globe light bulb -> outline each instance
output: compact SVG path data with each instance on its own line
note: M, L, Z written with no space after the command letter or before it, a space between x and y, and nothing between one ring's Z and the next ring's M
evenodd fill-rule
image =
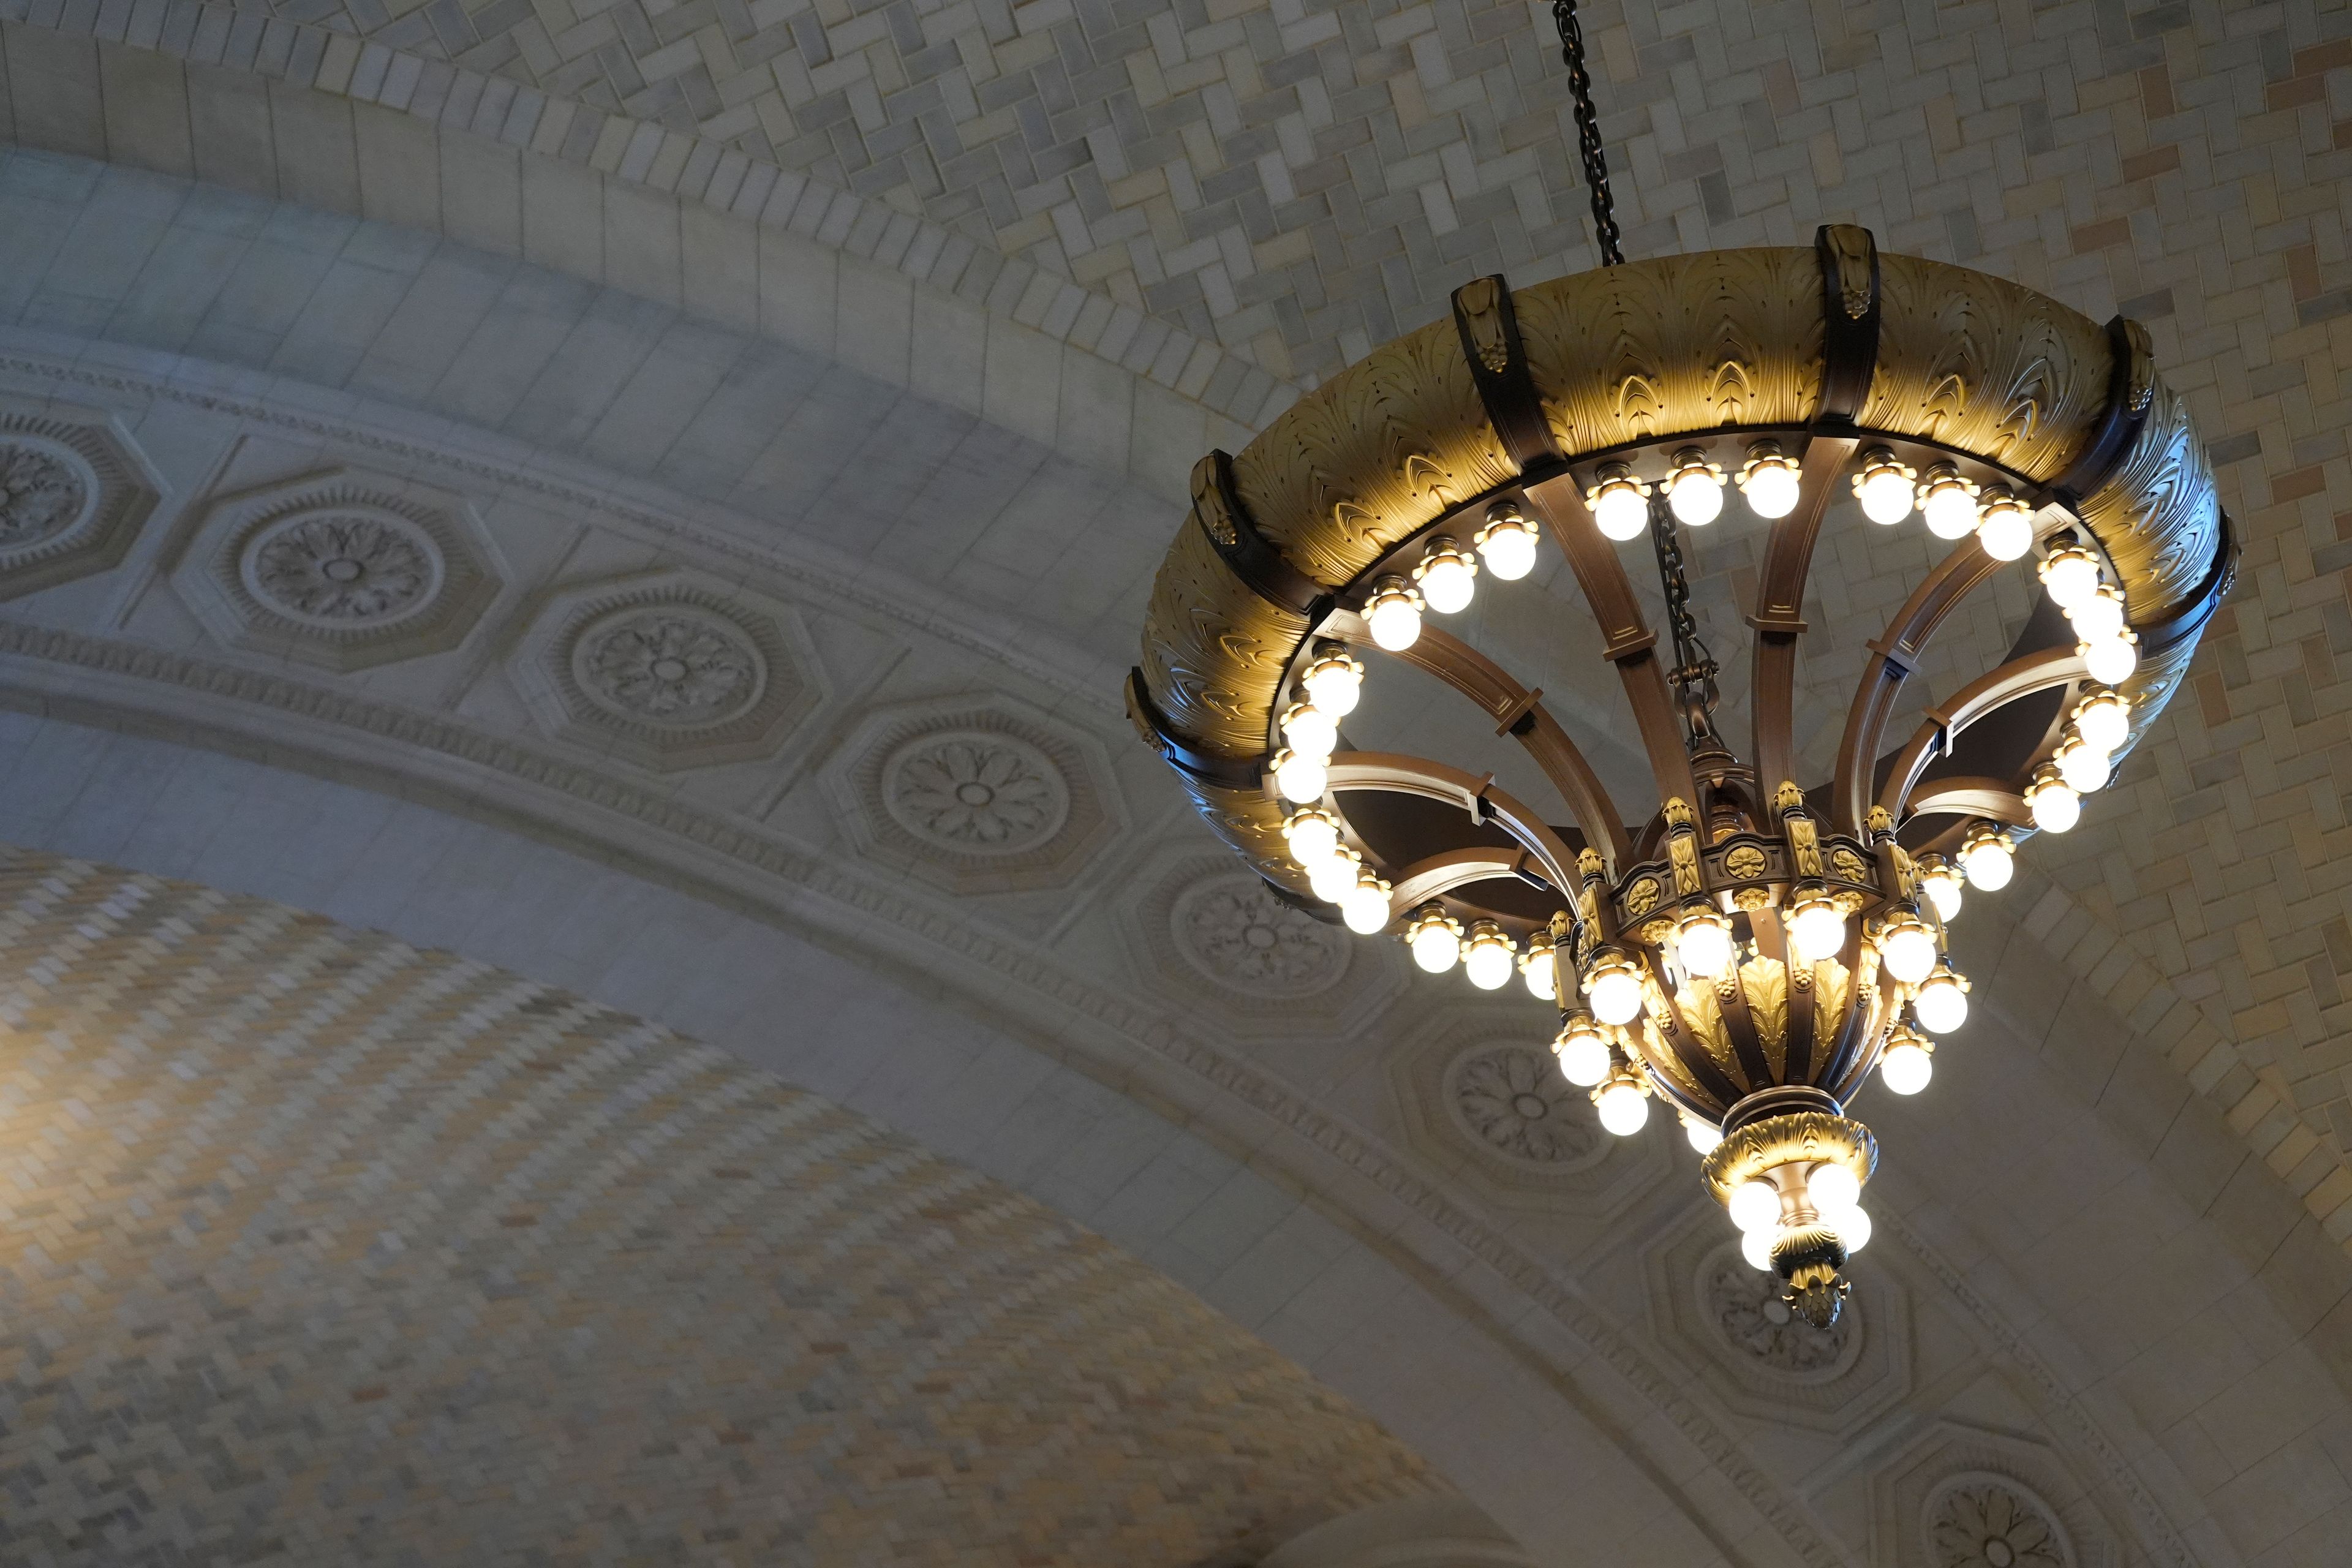
M1460 957L1460 926L1436 906L1429 906L1415 916L1408 933L1408 943L1415 963L1425 972L1439 974L1452 968Z
M1879 943L1882 963L1899 983L1916 985L1933 971L1938 957L1937 941L1932 930L1916 915L1906 912L1889 921L1881 931Z
M1874 523L1892 526L1910 515L1915 503L1914 470L1897 461L1886 448L1876 447L1864 454L1863 470L1853 479L1853 490L1865 515Z
M1963 908L1965 879L1961 869L1940 856L1931 854L1920 858L1916 864L1920 884L1937 912L1938 920L1948 924L1955 919Z
M1771 1230L1779 1226L1782 1203L1778 1190L1769 1181L1751 1178L1734 1190L1728 1203L1729 1215L1736 1226L1744 1233Z
M1983 494L1981 512L1977 532L1979 545L1990 558L2006 563L2022 558L2031 549L2034 539L2032 510L2003 486L1989 486Z
M1318 656L1304 673L1300 683L1315 706L1336 721L1354 712L1360 699L1364 666L1343 648L1333 647Z
M1937 464L1929 468L1920 489L1919 502L1923 519L1930 533L1942 540L1958 540L1976 531L1980 521L1976 485L1962 478L1949 464Z
M1736 955L1736 946L1729 922L1714 909L1703 909L1685 915L1677 928L1677 952L1684 968L1695 977L1711 982L1721 977L1732 967Z
M2014 871L2014 840L2004 831L1982 826L1970 831L1960 852L1960 866L1969 884L1981 891L1997 891L2010 884Z
M1304 868L1311 868L1330 856L1340 845L1340 831L1338 820L1333 815L1318 807L1308 806L1293 813L1285 822L1283 833L1292 858Z
M1273 768L1277 789L1285 799L1302 805L1318 801L1324 795L1328 783L1328 770L1325 759L1305 755L1286 748L1276 753Z
M2093 643L2119 635L2126 629L2126 616L2125 596L2112 585L2103 584L2093 593L2066 606L2065 611L2080 640Z
M1436 540L1413 570L1413 578L1428 608L1444 614L1455 614L1467 607L1474 598L1476 561L1449 539Z
M1799 466L1780 450L1776 443L1767 441L1751 447L1748 462L1741 468L1738 482L1749 509L1759 517L1769 521L1789 516L1800 500L1801 483Z
M2102 684L2115 687L2128 679L2137 666L2137 637L2127 632L2120 636L2078 645L2078 655L2083 658L2088 674Z
M1807 1192L1815 1213L1834 1228L1836 1217L1853 1210L1858 1204L1863 1184L1848 1166L1834 1162L1816 1165L1808 1174L1806 1180Z
M2063 742L2053 754L2053 762L2063 782L2080 794L2089 794L2104 787L2111 780L2112 763L2108 753L2091 745L2078 735Z
M1597 526L1605 537L1620 542L1636 538L1647 528L1649 486L1633 478L1622 464L1608 464L1601 470L1601 481L1588 494L1587 500Z
M1842 1215L1839 1224L1833 1227L1841 1243L1850 1257L1860 1252L1870 1241L1874 1230L1867 1211L1857 1205Z
M1570 1016L1552 1046L1566 1080L1578 1087L1589 1089L1601 1082L1608 1075L1612 1062L1608 1040L1591 1017L1580 1011Z
M1508 502L1500 502L1489 510L1488 520L1474 540L1477 552L1498 581L1516 581L1528 577L1536 564L1538 534L1535 525Z
M2060 835L2072 829L2080 819L2080 795L2047 763L2036 773L2024 795L2035 828Z
M1363 615L1375 645L1394 653L1408 648L1417 640L1421 628L1421 595L1402 578L1391 576L1376 583Z
M1686 1138L1692 1148L1702 1155L1710 1153L1722 1143L1724 1134L1716 1126L1684 1113L1681 1117L1681 1122Z
M1773 1268L1772 1249L1779 1238L1777 1227L1743 1233L1740 1248L1743 1258L1752 1267L1761 1271L1770 1272Z
M1921 1027L1930 1034L1943 1035L1954 1032L1964 1023L1968 1013L1966 982L1947 966L1939 966L1913 997L1913 1014Z
M1327 763L1337 744L1338 730L1336 720L1311 702L1293 703L1285 710L1278 723L1291 752Z
M1351 931L1363 935L1376 934L1386 928L1391 919L1391 883L1369 871L1360 874L1355 886L1339 900L1343 920Z
M1784 917L1790 938L1796 947L1801 963L1814 963L1836 957L1843 947L1845 916L1825 894L1817 893L1799 898Z
M1920 1092L1929 1083L1933 1069L1931 1047L1923 1038L1898 1026L1881 1058L1877 1072L1889 1089L1897 1095L1909 1096Z
M1509 982L1516 967L1516 948L1508 936L1496 924L1481 921L1474 926L1463 955L1465 973L1475 986L1486 991L1498 990Z
M1341 847L1308 868L1309 887L1315 897L1326 902L1340 903L1359 883L1361 872L1361 857L1354 850Z
M2036 571L2050 599L2063 610L2071 610L2075 605L2092 596L2102 584L2102 567L2098 557L2084 546L2070 543L2050 550Z
M1615 1026L1630 1023L1642 1010L1643 990L1638 973L1631 963L1621 956L1612 956L1598 962L1584 978L1584 991L1595 1015L1601 1023Z
M1725 479L1720 468L1707 461L1702 449L1687 447L1675 455L1674 471L1666 482L1666 495L1671 510L1678 521L1693 527L1708 525L1719 516L1723 509Z
M2070 718L2079 736L2093 748L2111 755L2126 742L2129 736L2132 703L2123 693L2105 688L2090 690L2074 709Z
M1631 1136L1645 1124L1649 1112L1648 1100L1632 1080L1621 1079L1600 1090L1595 1099L1599 1120L1607 1131L1617 1136Z
M1557 1001L1557 968L1555 950L1549 937L1539 931L1531 936L1528 950L1518 961L1518 967L1527 990L1537 999L1549 1002Z

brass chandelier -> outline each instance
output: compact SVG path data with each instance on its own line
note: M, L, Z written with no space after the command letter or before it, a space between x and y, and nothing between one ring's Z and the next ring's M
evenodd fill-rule
M1967 888L1999 889L2023 837L2066 829L2169 698L2231 580L2236 551L2183 401L2157 378L2145 330L2119 317L2102 326L2032 289L1951 265L1879 252L1867 230L1827 225L1813 245L1622 261L1572 1L1555 0L1603 267L1517 291L1489 276L1455 291L1451 318L1388 342L1298 402L1236 456L1213 451L1194 468L1192 510L1157 577L1128 707L1213 827L1284 897L1364 933L1397 932L1421 967L1496 990L1514 976L1560 1011L1554 1052L1613 1133L1634 1132L1657 1098L1675 1109L1756 1266L1777 1272L1795 1310L1825 1327L1841 1309L1847 1258L1867 1242L1875 1141L1845 1110L1874 1071L1898 1094L1927 1085L1935 1045L1969 1010L1944 940ZM1538 691L1441 626L1490 580L1526 578L1546 540L1562 554L1622 686L1659 798L1630 824ZM1871 644L1831 777L1799 778L1793 700L1806 583L1829 505L1843 491L1880 527L1913 517L1949 548ZM1559 810L1524 803L1464 762L1350 748L1340 731L1367 679L1365 653L1412 664L1473 703L1541 770ZM1712 524L1732 489L1769 527L1751 610L1750 740L1743 758L1715 725L1719 673L1691 616L1677 529ZM1935 702L1907 738L1889 731L1927 643L1970 594L2032 556L2043 595L2002 662ZM1618 549L1646 535L1660 575L1667 637L1650 626Z

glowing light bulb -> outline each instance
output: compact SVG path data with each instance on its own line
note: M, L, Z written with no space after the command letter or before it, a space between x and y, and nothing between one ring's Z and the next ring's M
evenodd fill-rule
M2077 791L2064 781L2052 766L2045 764L2034 776L2024 795L2035 828L2057 835L2071 830L2080 819L2080 796Z
M1340 833L1338 819L1331 814L1318 807L1309 806L1293 813L1285 822L1282 831L1292 858L1303 867L1311 867L1328 857L1339 846Z
M1498 581L1517 581L1528 575L1536 564L1538 533L1535 525L1508 502L1499 502L1488 510L1488 521L1473 541L1479 555Z
M1376 934L1386 928L1391 919L1391 883L1370 872L1363 872L1355 886L1339 900L1343 921L1352 931L1366 935Z
M2126 632L2119 636L2078 645L2078 654L2084 658L2087 673L2104 685L2116 686L2127 679L2136 668L2138 661L2136 635Z
M1791 513L1800 499L1801 485L1799 466L1782 452L1776 443L1766 441L1750 447L1749 459L1741 470L1737 481L1750 510L1762 519L1777 520Z
M2004 831L1982 826L1970 831L1960 852L1960 866L1970 885L1982 891L1997 891L2010 884L2014 871L2014 840Z
M1876 447L1864 454L1863 470L1853 478L1853 486L1864 513L1874 522L1883 525L1896 524L1911 514L1915 501L1915 471L1897 461L1887 448Z
M2063 610L2071 610L2074 605L2094 595L2101 584L2102 572L2099 557L2078 544L2065 544L2050 551L2036 571L2051 600Z
M2081 641L2095 643L2118 635L2126 629L2126 616L2125 596L2112 585L2103 584L2092 594L2067 606L2065 612Z
M1770 1272L1773 1268L1772 1249L1779 1238L1777 1227L1743 1233L1740 1248L1744 1259L1752 1267L1761 1271Z
M1497 990L1508 983L1516 967L1516 948L1508 936L1496 924L1482 921L1474 925L1463 956L1465 972L1473 984L1485 991Z
M1852 1169L1843 1163L1828 1163L1814 1167L1806 1177L1807 1193L1816 1214L1834 1228L1835 1217L1853 1209L1859 1202L1862 1184Z
M1538 999L1549 1002L1557 1000L1557 968L1555 950L1548 936L1539 931L1531 936L1528 950L1518 961L1518 967L1528 991Z
M1918 859L1917 869L1921 887L1937 910L1939 921L1949 924L1963 908L1965 879L1961 870L1939 855L1927 855Z
M1408 942L1414 961L1425 973L1441 973L1452 968L1460 957L1460 925L1436 906L1429 906L1415 916L1408 933Z
M1614 1136L1631 1136L1645 1124L1649 1112L1648 1099L1631 1079L1621 1079L1600 1090L1594 1100L1601 1125Z
M1361 872L1361 858L1356 851L1343 847L1338 848L1308 868L1309 886L1315 897L1326 902L1340 903L1359 883Z
M2093 793L2105 786L2112 776L2112 762L2107 753L2093 746L2078 735L2063 742L2053 754L2053 762L2063 782L2080 794Z
M1702 449L1688 447L1675 454L1674 470L1665 486L1668 505L1678 521L1694 527L1708 525L1719 516L1723 509L1725 479L1721 468L1707 461Z
M2031 550L2034 536L2032 510L2003 486L1989 486L1982 496L1982 510L1977 531L1979 544L1990 558L2004 562L2019 560Z
M1703 1155L1712 1152L1723 1142L1723 1134L1719 1128L1685 1113L1680 1118L1687 1140L1693 1149Z
M1614 1026L1627 1024L1640 1013L1643 1004L1643 990L1637 970L1622 956L1612 955L1598 962L1584 977L1583 988L1596 1016L1601 1023Z
M1945 965L1938 968L1913 997L1913 1014L1921 1027L1932 1034L1943 1035L1954 1032L1964 1024L1968 1014L1967 982Z
M1413 570L1413 578L1428 608L1444 614L1455 614L1467 607L1474 596L1477 563L1450 539L1436 540Z
M1736 956L1736 946L1729 923L1719 912L1710 908L1694 911L1685 917L1677 928L1677 951L1684 968L1696 977L1712 982L1730 970Z
M1291 704L1282 714L1279 726L1291 752L1327 763L1337 744L1338 730L1336 720L1310 701Z
M1728 1203L1729 1215L1736 1226L1744 1233L1770 1229L1778 1226L1781 1212L1780 1196L1776 1187L1767 1180L1750 1179L1734 1190Z
M1354 712L1360 699L1364 667L1342 647L1328 648L1311 663L1302 677L1301 683L1313 704L1336 721Z
M1573 1085L1589 1089L1601 1082L1608 1075L1612 1061L1608 1041L1592 1018L1580 1011L1571 1015L1552 1046L1564 1077Z
M1649 487L1633 476L1622 464L1608 464L1601 468L1600 483L1586 497L1598 527L1605 537L1620 542L1638 537L1647 526Z
M1857 1205L1846 1212L1834 1228L1843 1247L1850 1257L1860 1252L1870 1241L1873 1232L1872 1223L1866 1211Z
M1927 1087L1933 1074L1932 1048L1925 1039L1899 1025L1892 1035L1879 1063L1879 1076L1892 1092L1905 1096L1916 1095Z
M2102 689L2090 691L2074 709L2070 717L2077 732L2088 745L2110 755L2123 745L2129 736L2132 703L2126 696L2112 689Z
M1949 464L1937 464L1929 468L1920 489L1919 505L1927 531L1939 539L1958 540L1976 531L1980 519L1977 494L1978 487L1961 477Z
M1304 755L1286 748L1276 753L1272 766L1277 788L1284 798L1297 804L1308 804L1321 799L1328 784L1328 767L1324 759Z
M1373 642L1385 650L1395 652L1409 648L1417 640L1421 628L1421 595L1402 578L1391 576L1376 583L1363 614Z
M1881 961L1898 982L1913 985L1924 980L1934 969L1938 955L1937 940L1932 930L1917 917L1906 911L1889 921L1880 933Z
M1790 935L1801 963L1814 963L1836 957L1844 946L1845 914L1824 893L1816 893L1799 898L1784 917Z

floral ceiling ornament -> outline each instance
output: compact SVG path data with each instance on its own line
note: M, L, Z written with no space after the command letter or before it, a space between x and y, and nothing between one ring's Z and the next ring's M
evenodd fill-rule
M1041 748L1004 732L952 731L915 736L886 763L884 792L891 815L913 834L960 851L983 855L1020 853L1049 838L1067 818L1069 789L1058 768Z
M2237 551L2181 398L2161 387L2147 331L2120 316L2102 325L2030 289L1963 268L1881 251L1864 229L1824 225L1812 244L1623 261L1573 0L1554 0L1603 267L1514 291L1494 278L1465 283L1451 316L1375 349L1280 414L1238 457L1213 451L1194 468L1192 506L1153 584L1129 712L1216 834L1266 879L1365 935L1393 934L1423 969L1496 992L1517 980L1556 1016L1531 1026L1612 1133L1632 1136L1664 1104L1703 1157L1703 1180L1791 1310L1819 1329L1834 1324L1873 1224L1860 1199L1876 1167L1876 1140L1847 1110L1870 1083L1916 1093L1970 1005L1946 938L1966 896L1998 892L2026 836L2066 831L2162 707L2232 582ZM1627 700L1622 733L1647 758L1655 796L1614 800L1541 687L1575 684L1551 670L1512 671L1444 627L1482 594L1524 595L1543 544L1555 548ZM1893 529L1914 518L1939 557L1869 647L1826 777L1802 759L1795 720L1808 581L1823 530ZM1760 539L1742 738L1717 717L1724 669L1699 634L1682 531L1714 526L1734 484ZM1937 630L2011 566L2042 595L2011 647L1906 735L1894 726ZM1470 704L1481 739L1412 746L1415 708L1391 708L1379 751L1342 737L1360 703L1387 705L1387 658L1413 666ZM1527 802L1500 784L1514 743L1545 795ZM1665 616L1654 626L1622 548L1656 575Z
M1930 1500L1924 1524L1935 1568L2074 1568L2063 1531L2044 1505L2014 1483L1994 1476L1973 1476L1945 1485Z
M110 569L123 561L160 498L163 488L128 436L107 413L45 401L0 396L0 599L10 598Z
M818 655L795 608L755 591L695 572L675 568L591 581L559 588L539 607L507 667L528 708L550 735L654 771L668 772L762 760L777 754L821 705L825 696Z
M1857 1315L1849 1310L1825 1329L1802 1319L1766 1277L1731 1252L1714 1253L1700 1279L1704 1312L1733 1350L1776 1372L1800 1377L1833 1376L1852 1363L1860 1334Z
M504 589L502 563L468 501L463 496L398 475L339 466L217 494L201 505L196 528L172 573L173 589L217 640L231 647L345 672L451 651L464 642Z
M993 696L918 700L875 710L844 742L826 766L825 778L844 826L861 851L961 893L1013 892L1062 885L1112 840L1121 824L1117 794L1108 784L1108 762L1093 739L1015 700Z
M1201 973L1217 984L1255 997L1300 997L1322 992L1337 982L1349 965L1349 946L1338 932L1296 907L1280 901L1258 879L1226 872L1198 881L1177 897L1170 912L1170 924L1180 952Z
M1515 1043L1479 1048L1457 1059L1449 1072L1451 1111L1473 1136L1511 1158L1539 1165L1574 1166L1589 1163L1605 1149L1600 1132L1581 1111L1581 1094L1561 1079L1549 1055Z

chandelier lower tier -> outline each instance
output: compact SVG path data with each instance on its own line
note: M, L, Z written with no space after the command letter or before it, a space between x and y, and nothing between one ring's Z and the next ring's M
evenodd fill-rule
M1705 1179L1801 1313L1832 1321L1870 1222L1859 1202L1876 1144L1844 1110L1874 1071L1900 1093L1926 1084L1936 1037L1961 1022L1968 985L1945 959L1945 929L1967 887L2000 888L2022 837L2065 829L2168 699L2230 584L2236 552L2182 399L2161 385L2137 322L2098 324L2024 287L1927 259L1879 254L1866 230L1827 226L1812 248L1752 248L1627 263L1512 292L1496 277L1464 286L1444 321L1384 345L1292 406L1236 457L1213 452L1194 470L1192 510L1159 572L1128 707L1214 829L1285 897L1363 932L1400 934L1421 964L1495 989L1517 973L1561 1013L1554 1050L1612 1131L1633 1131L1661 1098L1706 1152ZM1437 624L1492 580L1525 578L1545 538L1562 553L1622 684L1658 797L1629 816L1534 689ZM1872 643L1830 778L1801 780L1792 726L1806 584L1830 501L1844 490L1880 525L1911 517L1951 545ZM1389 657L1438 678L1527 752L1558 803L1522 803L1471 761L1355 750L1340 735L1371 660ZM1687 611L1675 526L1710 523L1732 486L1769 526L1749 615L1752 734L1744 758L1714 726L1717 670ZM2045 595L2003 662L1937 700L1908 735L1892 729L1925 647L1971 592L2030 555ZM1667 641L1650 626L1618 551L1647 533L1665 589Z

